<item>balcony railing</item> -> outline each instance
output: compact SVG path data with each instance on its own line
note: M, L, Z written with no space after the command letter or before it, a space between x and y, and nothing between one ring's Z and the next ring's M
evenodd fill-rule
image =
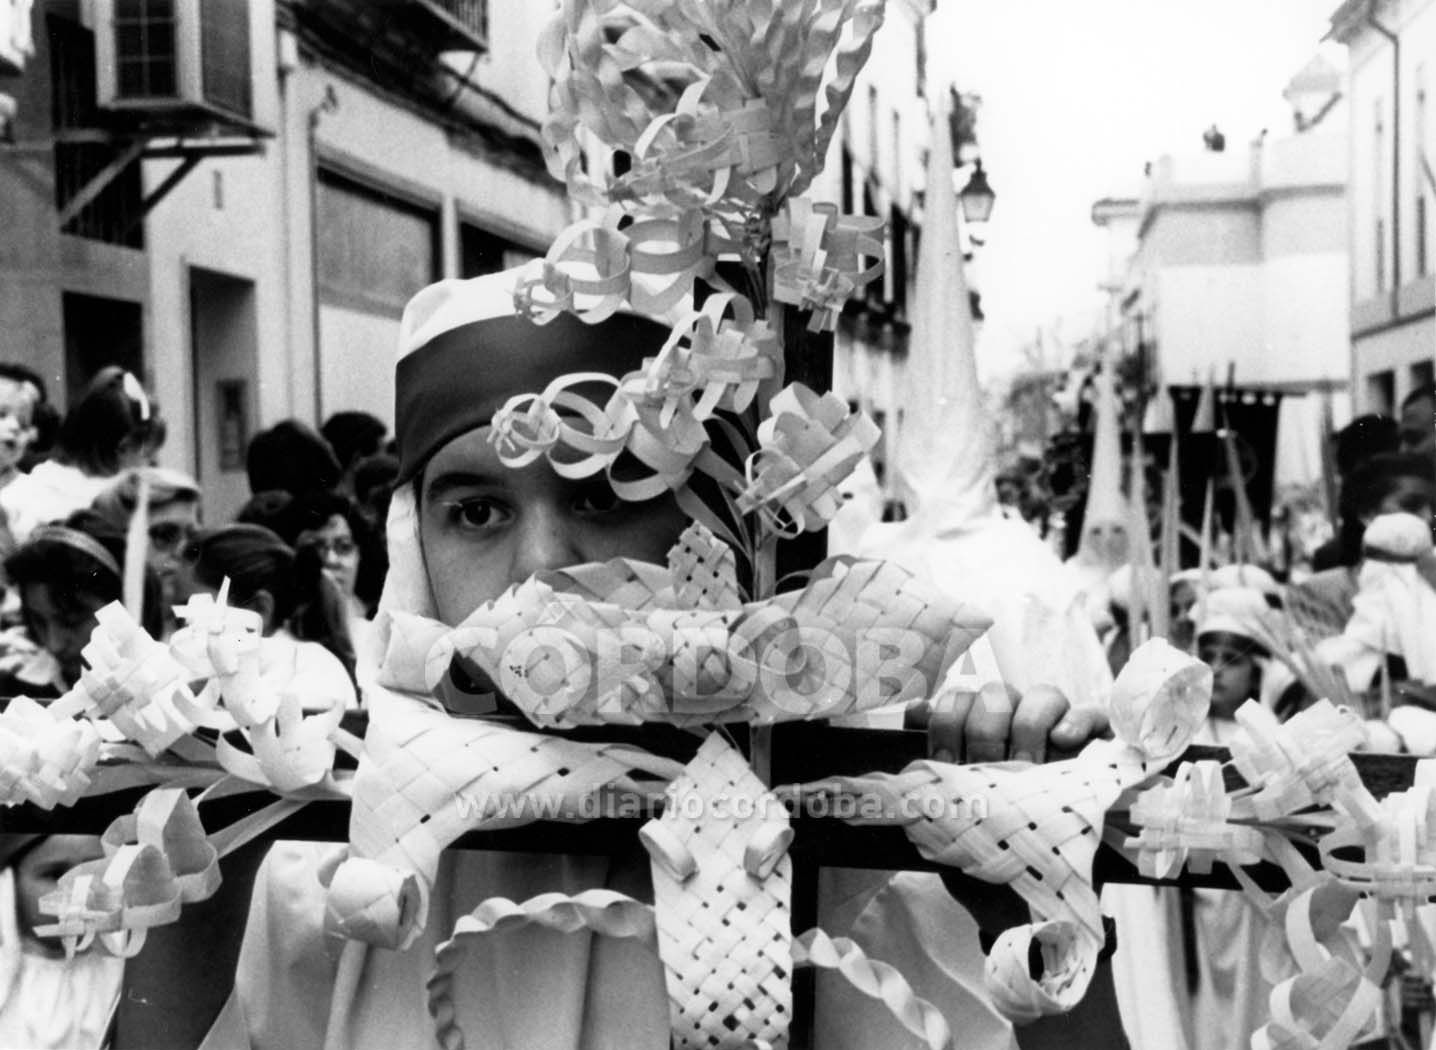
M488 48L488 0L409 0L410 4L425 11L433 22L433 30L442 44L442 50L483 51Z

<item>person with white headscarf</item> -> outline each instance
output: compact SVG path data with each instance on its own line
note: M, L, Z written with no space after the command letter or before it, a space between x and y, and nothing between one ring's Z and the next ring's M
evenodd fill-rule
M1363 535L1363 559L1351 616L1342 634L1319 643L1318 654L1343 671L1352 690L1365 691L1374 688L1379 676L1388 676L1385 691L1398 704L1387 713L1386 724L1400 740L1387 742L1419 756L1436 754L1436 554L1428 521L1414 514L1396 513L1375 517Z
M1167 893L1167 899L1174 908L1180 900L1181 920L1170 925L1181 929L1190 995L1184 1028L1189 1050L1222 1050L1245 1043L1250 1033L1266 1020L1270 991L1275 981L1290 974L1263 973L1261 947L1266 920L1243 894L1235 891L1198 889ZM1198 653L1213 671L1213 694L1209 718L1194 742L1226 746L1238 729L1233 716L1237 708L1252 699L1269 708L1278 708L1296 679L1293 673L1272 656L1278 612L1269 605L1261 589L1228 585L1209 591L1196 606Z
M1249 587L1231 586L1215 588L1198 602L1196 633L1199 657L1212 668L1214 675L1213 695L1207 726L1199 742L1225 745L1235 731L1234 711L1250 699L1286 715L1296 703L1290 691L1297 681L1294 673L1273 655L1278 646L1280 612L1272 608L1262 591Z

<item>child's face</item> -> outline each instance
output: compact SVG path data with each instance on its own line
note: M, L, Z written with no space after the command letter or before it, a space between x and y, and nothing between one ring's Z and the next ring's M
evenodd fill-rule
M1238 707L1254 695L1256 662L1249 649L1236 640L1217 637L1200 639L1199 644L1199 658L1211 668L1214 676L1213 691L1210 712L1213 717L1231 719Z
M49 925L54 919L39 910L40 899L55 890L61 876L73 866L103 856L101 841L97 836L75 835L52 835L24 855L15 867L16 903L21 936L45 947L55 955L62 954L63 949L59 942L36 938L32 930L38 925Z
M537 572L621 557L664 563L667 552L689 521L670 496L639 504L618 500L601 476L580 481L563 480L542 460L518 470L503 466L488 439L490 428L485 427L461 435L438 451L423 470L419 510L421 545L429 583L442 622L457 625L475 609Z
M82 591L74 592L66 605L59 602L49 584L29 583L20 587L24 621L33 641L52 655L60 665L62 675L67 685L78 681L83 670L82 652L98 624L95 613L106 604L105 600Z
M18 383L10 379L0 378L0 469L8 469L20 461L34 436L32 424L34 405L33 389L27 384Z

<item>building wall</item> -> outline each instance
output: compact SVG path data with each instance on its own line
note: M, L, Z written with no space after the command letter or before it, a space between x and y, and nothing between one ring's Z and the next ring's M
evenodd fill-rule
M1349 364L1348 305L1340 291L1348 284L1348 261L1344 252L1316 252L1278 256L1268 260L1261 270L1265 336L1259 357L1242 362L1241 374L1255 381L1305 385L1346 384Z
M1154 277L1155 301L1153 317L1161 380L1166 383L1186 383L1207 378L1210 373L1224 380L1229 364L1236 363L1240 382L1255 378L1249 372L1265 342L1261 269L1256 263L1233 263L1218 265L1184 265L1158 268Z
M1400 199L1396 250L1400 253L1400 288L1396 287L1396 260L1392 250L1393 175L1393 46L1383 37L1367 26L1355 26L1341 37L1349 52L1348 90L1351 101L1351 190L1349 198L1351 259L1351 367L1358 412L1382 408L1381 399L1371 395L1373 375L1391 372L1397 402L1411 387L1411 367L1436 360L1436 319L1431 306L1436 297L1436 190L1419 163L1423 152L1429 165L1436 165L1436 34L1436 3L1431 0L1390 0L1375 5L1378 19L1401 37ZM1425 260L1423 272L1416 201L1425 200Z
M1224 378L1234 365L1236 382L1305 387L1343 382L1348 374L1348 276L1345 189L1347 159L1343 117L1339 105L1316 129L1287 136L1266 136L1244 149L1165 157L1154 163L1145 193L1139 243L1129 284L1139 291L1126 310L1144 317L1156 336L1158 376L1165 383Z
M4 80L5 90L16 102L17 112L11 127L15 145L0 157L0 253L0 359L22 362L46 379L51 399L62 408L68 399L63 299L70 292L134 302L147 311L149 294L145 255L133 249L62 234L57 221L51 90L52 58L43 5L37 5L33 17L34 53L28 58L23 75ZM153 361L142 362L146 380L154 377ZM146 314L145 331L151 330Z
M1182 203L1158 206L1148 220L1142 235L1140 257L1142 265L1157 268L1192 266L1237 266L1255 263L1262 257L1260 214L1254 201L1217 200L1210 203Z
M205 159L148 215L143 252L59 234L56 222L49 72L42 13L37 12L37 53L12 89L21 108L16 137L39 144L35 153L0 161L0 331L0 357L28 362L49 379L62 402L65 384L64 294L74 292L135 301L143 306L144 374L170 427L162 462L200 474L211 521L226 520L248 493L241 456L234 456L233 441L290 416L315 424L337 409L362 409L392 423L394 353L404 296L372 301L336 298L319 287L316 270L316 172L334 172L384 199L421 203L434 210L438 247L423 280L461 276L460 221L501 237L523 251L540 254L573 215L561 185L504 145L506 135L534 138L545 110L548 80L533 58L541 22L524 0L490 0L491 51L472 63L449 56L481 91L455 91L454 108L445 119L314 53L288 30L277 28L275 0L249 0L258 121L270 133L257 156ZM145 161L142 174L146 193L160 185L177 161ZM462 130L491 116L503 134L485 138ZM446 93L460 86L452 77L443 81Z

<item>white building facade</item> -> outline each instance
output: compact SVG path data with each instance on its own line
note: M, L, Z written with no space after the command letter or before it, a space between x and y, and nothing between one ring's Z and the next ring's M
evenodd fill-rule
M1436 360L1436 217L1436 117L1430 95L1436 88L1436 0L1347 0L1331 15L1331 36L1349 49L1347 92L1351 111L1349 212L1352 267L1349 289L1352 387L1359 411L1393 412L1410 390L1432 381Z
M1162 383L1204 382L1213 375L1223 382L1230 376L1244 387L1270 387L1296 393L1345 385L1348 372L1347 332L1346 133L1339 104L1320 124L1295 134L1269 135L1245 147L1162 157L1152 165L1140 202L1136 247L1123 308L1128 325L1138 322L1151 366Z

